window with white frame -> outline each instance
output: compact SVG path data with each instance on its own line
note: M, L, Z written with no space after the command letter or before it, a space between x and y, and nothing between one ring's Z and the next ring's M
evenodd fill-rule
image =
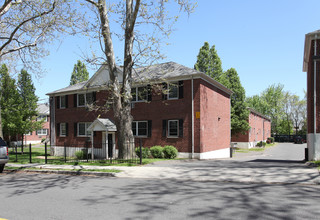
M66 123L60 123L60 135L61 137L65 137L66 135Z
M32 132L27 132L29 133L24 134L28 136L32 135Z
M92 104L93 102L93 93L80 93L82 94L77 94L77 106L80 107L84 107L88 104Z
M179 120L168 120L168 137L178 137L179 127Z
M37 131L37 135L47 135L48 134L48 130L46 129L40 129L38 130Z
M133 135L136 136L141 136L145 137L148 136L148 121L133 121L132 123L132 127Z
M78 132L77 136L82 137L80 136L85 137L91 136L91 131L87 131L88 127L92 124L89 122L80 122L76 125L78 126L77 130Z
M179 97L179 87L178 83L169 83L168 86L169 89L168 94L168 100L173 99L178 99Z
M60 96L60 108L66 108L66 96Z
M148 98L148 91L147 87L133 87L135 88L131 88L132 101L135 102L139 102L146 101Z
M43 121L46 122L47 122L47 115L40 115L37 117L37 121L45 120Z

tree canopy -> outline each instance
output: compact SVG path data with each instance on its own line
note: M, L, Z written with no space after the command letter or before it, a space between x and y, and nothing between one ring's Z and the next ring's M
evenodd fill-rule
M78 60L76 64L74 66L72 74L71 73L70 85L72 85L85 81L89 79L89 73L86 68L86 65L79 60Z
M220 77L223 72L222 65L222 63L218 55L214 45L210 48L209 42L205 42L203 46L200 48L196 63L194 66L194 69L205 73L214 79L216 79Z

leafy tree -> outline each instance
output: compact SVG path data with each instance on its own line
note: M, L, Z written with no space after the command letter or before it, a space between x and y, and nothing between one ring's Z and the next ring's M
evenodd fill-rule
M178 16L168 17L170 13L166 9L170 2L165 0L152 0L148 1L132 0L120 1L116 4L107 4L105 0L85 0L95 11L98 16L97 20L87 19L92 24L87 26L91 33L91 37L101 40L100 44L105 57L101 59L100 65L105 64L108 68L110 79L109 85L115 121L118 131L119 158L126 158L134 153L134 145L132 144L128 147L128 143L132 143L134 139L132 131L131 100L131 88L133 67L139 63L145 63L148 61L153 61L163 57L159 50L163 38L169 36L171 32L172 23L177 20ZM113 40L118 37L124 43L123 68L119 70L116 64L116 54L113 46L114 42ZM191 12L194 6L187 1L180 1L176 0L180 7L180 11ZM116 32L117 28L110 29L109 17L113 15L112 21L115 21L115 25L119 23L119 29L123 32L119 33ZM122 75L122 82L120 82L119 75L120 70ZM92 61L98 60L96 56Z
M35 94L35 88L32 81L31 75L25 70L21 70L20 74L18 76L18 81L17 85L19 94L21 99L20 109L20 113L22 118L19 131L23 138L24 140L24 134L41 128L43 123L43 121L36 121L35 119L38 113L37 110L37 106L38 98Z
M200 48L199 53L197 57L197 61L195 65L194 64L194 69L205 73L214 79L218 79L223 72L222 67L222 63L218 55L214 44L210 49L209 43L205 42L203 46Z
M220 76L217 80L222 84L234 92L233 93L231 97L231 133L233 134L242 133L249 130L249 128L250 128L248 123L249 111L246 104L245 99L245 90L241 84L240 79L237 72L234 68L231 68L221 75Z
M0 61L5 62L14 68L20 63L29 69L33 70L33 73L41 74L41 71L39 59L45 56L49 53L45 46L58 39L59 34L67 32L72 33L76 33L75 29L82 20L75 12L75 10L72 4L66 4L69 0L30 0L26 1L22 0L5 0L0 2ZM2 135L2 122L0 116L0 135Z
M2 117L3 135L4 137L8 137L9 139L13 136L18 134L20 128L19 126L22 119L20 112L21 108L20 107L21 99L16 86L16 81L12 78L11 78L9 74L8 69L4 63L0 68L1 84L1 96L0 103L2 107L1 116Z
M70 81L70 85L72 85L85 81L89 79L89 73L86 68L85 64L78 60L76 65L75 63L73 70Z

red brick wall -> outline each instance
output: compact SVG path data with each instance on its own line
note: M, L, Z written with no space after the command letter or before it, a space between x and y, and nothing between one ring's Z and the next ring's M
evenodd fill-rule
M249 142L256 142L264 140L271 136L271 130L270 132L271 127L271 123L262 117L258 115L251 112L250 115L249 126L250 124L251 130L251 131L249 135Z
M269 137L271 137L271 122L260 116L252 112L250 112L249 117L249 122L250 130L246 132L244 133L246 134L236 134L232 136L232 142L256 142L260 141L265 140Z
M24 142L30 142L28 141L35 142L39 141L40 142L43 138L47 138L46 139L50 137L50 118L48 115L47 120L47 122L44 122L43 127L43 129L47 129L47 135L37 135L36 131L34 131L30 134L32 135L26 135L24 136L25 138Z
M200 119L195 119L200 121L201 141L200 149L201 147L201 152L205 152L217 150L225 148L230 148L231 129L230 110L230 96L206 82L205 81L201 81L200 89L201 93L200 104Z
M307 121L308 127L308 133L313 133L314 131L314 64L313 60L314 52L314 41L312 41L310 51L309 62L307 76L307 117L308 123ZM317 116L317 131L315 132L319 133L320 131L320 119L319 115L320 95L320 61L317 61L317 67L316 65L317 71L316 93L317 95L316 106L317 106L316 110ZM319 56L320 54L320 40L318 40L317 43L317 56Z
M183 81L183 98L175 100L162 100L162 94L153 90L152 101L148 103L140 102L136 102L132 110L132 114L135 121L144 120L142 121L152 120L152 132L151 137L141 138L144 147L151 147L155 145L174 145L181 152L191 152L192 144L192 136L191 132L192 124L191 111L191 80ZM214 136L211 137L211 133L206 131L201 135L203 143L202 152L214 150L229 147L230 141L230 108L225 102L231 103L226 94L200 79L194 79L194 112L201 111L205 121L211 114L204 114L206 110L214 112L214 114L221 116L221 121L205 126L212 130ZM74 107L74 100L73 95L68 95L68 108L64 109L55 109L56 113L56 123L68 123L68 137L56 137L56 146L62 146L65 142L68 144L84 144L88 138L86 137L74 137L74 123L79 122L93 122L99 114L101 118L108 118L113 120L113 112L89 111L82 107ZM174 138L162 137L162 121L171 119L183 119L183 137ZM200 120L197 120L195 115L195 153L200 153ZM96 99L99 100L98 105L104 105L107 95L107 91L101 91L96 93ZM207 95L207 98L214 100L207 100L206 108L200 107L200 95ZM97 132L94 143L100 138L102 142L101 132ZM221 126L222 122L228 124L228 126ZM204 98L201 102L205 102ZM210 88L205 88L207 86Z

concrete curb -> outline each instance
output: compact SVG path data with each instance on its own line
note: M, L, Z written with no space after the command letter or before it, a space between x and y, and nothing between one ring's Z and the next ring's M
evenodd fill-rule
M80 171L62 170L29 170L31 169L15 170L5 169L5 171L14 172L20 172L33 173L52 174L60 174L76 176L96 176L103 177L116 177L115 173L108 172L104 172L86 171Z

